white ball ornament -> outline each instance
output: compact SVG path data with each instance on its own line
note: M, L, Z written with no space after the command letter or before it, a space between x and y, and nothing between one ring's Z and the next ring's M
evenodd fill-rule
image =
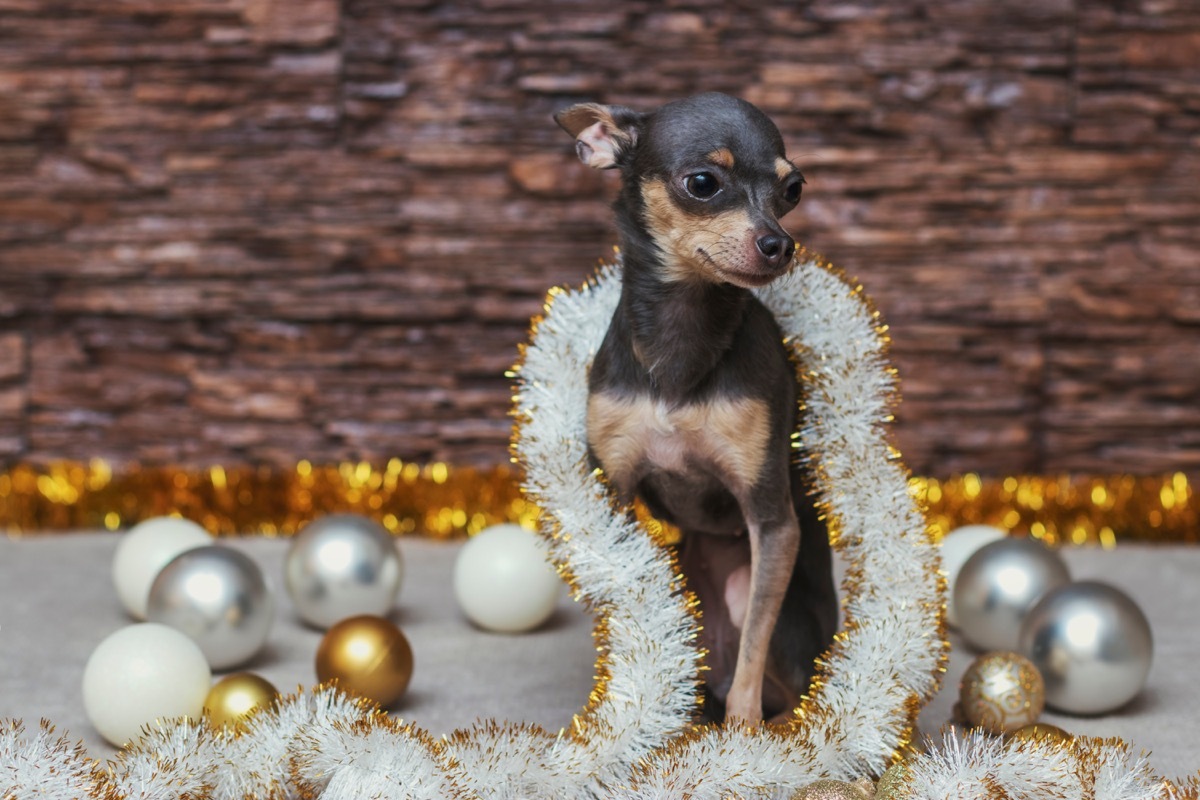
M120 540L112 564L112 578L119 600L128 613L137 620L145 620L150 588L155 578L164 566L183 551L212 544L212 537L198 524L189 520L173 517L157 517L145 520L131 528Z
M396 540L383 526L368 518L350 514L324 516L306 525L294 539L287 554L284 568L285 586L300 618L311 625L325 629L346 617L362 615L387 616L392 610L403 579L403 560Z
M953 599L961 634L971 645L982 651L1017 651L1022 619L1037 600L1049 591L1069 582L1069 573L1059 554L1034 539L1007 538L983 546L967 559L960 571L954 588Z
M1081 581L1057 588L1043 596L1027 614L1020 632L1019 648L1040 670L1045 680L1046 704L1061 711L1077 714L1102 714L1119 708L1134 698L1144 686L1152 664L1153 642L1149 622L1142 611L1130 597L1116 587L1096 581Z
M958 620L953 601L953 592L960 570L969 557L985 545L1005 538L1007 534L1004 530L988 525L966 525L952 530L943 537L940 547L943 569L947 574L947 587L950 600L947 604L946 615L947 624L958 628Z
M192 549L180 554L162 569L152 585L148 601L147 617L151 621L166 624L184 633L199 645L211 668L219 670L240 665L258 653L265 643L274 617L274 597L258 565L244 553L225 546L208 546Z
M84 670L82 688L85 711L97 731L110 743L119 747L138 736L143 727L156 721L184 717L199 719L210 687L211 673L203 652L186 635L166 625L146 622L129 626L119 630L104 639L91 655Z
M494 632L515 633L532 630L546 621L555 610L562 588L562 581L549 561L545 545L536 534L518 525L506 524L484 529L463 545L457 557L454 572L454 593L460 607L467 618L480 627Z

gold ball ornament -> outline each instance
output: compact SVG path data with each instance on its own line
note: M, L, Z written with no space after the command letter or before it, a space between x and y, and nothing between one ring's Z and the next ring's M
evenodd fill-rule
M253 673L241 672L227 675L211 687L204 702L204 710L208 717L213 728L218 729L224 728L235 729L252 713L261 708L270 708L278 698L278 691L269 681Z
M872 795L857 783L850 783L838 780L822 779L802 788L792 795L791 800L871 800Z
M962 711L968 723L993 733L1004 733L1013 731L1036 722L1045 707L1045 686L1041 675L1029 659L1014 652L1001 651L982 655L967 668L960 684L960 700Z
M899 800L906 796L906 791L911 778L908 761L900 761L885 771L876 785L875 792L875 800Z
M396 625L381 617L372 615L360 615L341 620L328 629L318 646L315 663L318 681L323 683L335 680L340 688L373 701L386 708L397 702L407 689L413 673L413 654L407 639Z
M1019 728L1010 734L1010 739L1021 741L1033 741L1041 743L1053 743L1065 745L1070 744L1074 738L1072 734L1056 726L1045 723L1034 723Z

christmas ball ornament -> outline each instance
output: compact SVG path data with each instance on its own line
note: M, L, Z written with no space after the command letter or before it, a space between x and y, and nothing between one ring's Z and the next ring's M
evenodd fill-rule
M908 761L900 761L886 770L876 784L874 800L898 800L908 795L907 788L911 779Z
M320 683L336 680L341 689L374 701L384 707L392 706L405 692L411 679L414 667L412 650L405 636L394 624L384 618L372 615L360 615L340 621L328 629L318 646L316 657L316 674Z
M166 625L148 622L120 629L103 640L90 656L84 669L82 690L85 712L98 732L114 746L122 746L138 735L143 727L155 721L181 717L200 718L204 701L210 686L211 674L207 661L197 645L184 634Z
M236 729L245 718L258 709L271 707L278 698L278 691L269 681L253 673L241 672L226 676L213 685L208 692L203 704L203 710L208 716L211 725L218 729L225 727Z
M947 603L946 616L947 624L957 627L958 621L953 602L953 591L959 572L970 556L989 543L1006 538L1007 534L1004 530L988 525L967 525L952 530L943 537L940 546L943 569L947 575L947 586L951 602Z
M379 524L364 517L346 514L323 517L307 525L293 540L285 560L285 586L300 618L313 626L325 628L346 617L362 614L385 615L392 610L403 578L403 561L395 539Z
M826 779L817 781L802 788L792 795L792 800L870 800L870 795L860 785L837 780Z
M953 600L961 634L972 645L980 650L1017 650L1022 619L1036 601L1047 592L1069 582L1069 574L1060 556L1036 540L1008 538L985 545L969 557L960 570L954 587Z
M980 656L966 670L960 684L960 705L968 723L994 733L1013 731L1036 721L1044 709L1046 696L1042 676L1029 660L1015 652L996 652Z
M460 608L471 621L480 627L495 632L514 633L532 630L547 620L556 608L561 591L562 581L549 561L545 545L536 534L518 525L506 524L485 529L464 544L457 557L454 572L454 593Z
M1114 586L1094 581L1081 581L1057 589L1043 597L1028 613L1020 633L1020 648L1042 672L1045 681L1047 705L1064 712L1080 714L1097 714L1115 710L1136 696L1145 684L1152 663L1153 645L1150 627L1145 615L1131 598Z
M1011 733L1009 737L1012 740L1062 744L1069 744L1074 738L1072 734L1056 726L1045 723L1035 723L1019 728Z
M274 598L257 564L240 551L221 546L206 546L183 552L165 566L151 585L146 614L150 620L168 625L184 633L197 643L213 669L224 669L246 662L263 647L274 615Z
M131 528L121 539L117 547L112 564L112 578L119 600L128 613L137 620L145 620L147 611L147 600L152 583L162 568L176 556L187 550L212 544L212 537L201 527L192 521L173 517L156 517L144 521Z

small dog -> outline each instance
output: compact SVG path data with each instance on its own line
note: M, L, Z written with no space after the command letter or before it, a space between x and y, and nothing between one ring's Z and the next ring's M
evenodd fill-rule
M796 246L778 220L797 205L804 178L785 155L782 137L772 122L752 104L721 94L702 94L643 114L621 106L577 104L554 115L559 125L576 139L577 156L592 168L621 170L622 188L614 206L623 256L623 284L620 302L590 371L587 419L589 449L623 502L639 496L652 513L684 531L678 561L700 602L707 659L706 711L710 718L752 722L788 714L806 690L817 658L829 644L836 626L837 608L828 536L791 445L798 413L795 371L774 318L750 291L787 272Z

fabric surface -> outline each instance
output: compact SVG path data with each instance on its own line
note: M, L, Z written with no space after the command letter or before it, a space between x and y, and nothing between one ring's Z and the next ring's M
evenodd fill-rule
M533 722L555 732L583 707L593 686L595 653L589 616L564 596L550 622L537 632L515 636L492 634L475 629L458 613L450 582L457 544L407 538L402 544L407 574L394 617L411 641L416 665L410 690L391 712L439 735L488 717ZM128 622L109 579L111 562L119 537L108 532L0 539L0 718L21 718L32 728L43 717L85 744L92 756L105 759L114 751L95 733L83 710L80 687L86 659L101 640ZM1200 770L1200 686L1195 677L1200 654L1200 631L1194 610L1200 606L1200 548L1123 544L1114 551L1077 548L1064 552L1074 578L1097 578L1121 587L1137 601L1151 622L1155 641L1155 659L1146 689L1126 707L1107 715L1085 718L1047 713L1042 719L1076 733L1120 737L1151 753L1151 763L1158 773L1177 778ZM284 692L314 684L313 658L322 633L298 622L282 586L282 564L288 542L264 538L223 540L256 560L277 592L278 612L266 649L243 668L261 674ZM931 734L949 721L959 678L974 656L953 632L953 651L943 690L921 714L921 732Z

